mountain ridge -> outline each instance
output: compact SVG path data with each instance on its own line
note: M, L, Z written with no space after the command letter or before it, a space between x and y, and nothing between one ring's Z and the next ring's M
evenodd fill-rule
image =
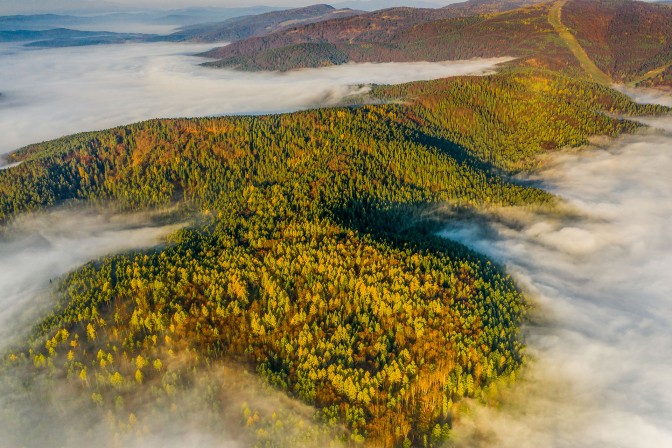
M594 135L619 135L642 126L613 116L664 113L669 109L633 104L626 96L598 84L573 79L551 71L527 68L485 77L465 77L374 88L370 94L382 104L272 115L147 121L104 131L85 133L26 147L9 156L21 164L0 172L0 219L63 203L105 204L125 211L176 207L196 222L172 236L168 245L149 251L112 256L86 265L58 282L55 310L36 324L32 337L4 357L0 378L19 373L23 386L15 386L16 403L39 402L54 388L93 403L86 414L110 423L112 434L133 439L135 425L144 426L156 408L175 409L209 368L231 360L253 369L260 378L291 396L313 406L325 432L341 442L390 447L440 445L449 440L465 396L496 404L499 388L515 379L525 359L518 333L526 308L524 297L500 267L460 245L436 236L437 224L455 213L485 213L490 207L517 206L552 208L558 199L536 187L513 182L507 173L532 167L536 156L566 146L582 146ZM296 446L283 427L293 424L292 415L268 413L249 404L227 418L244 422L244 433L256 441ZM19 414L3 409L18 444L42 445L61 433L35 431ZM209 390L198 390L198 402L217 422L231 397L225 384L212 380ZM70 407L39 407L57 427L79 428Z
M454 17L455 10L398 8L295 27L232 44L233 65L248 69L287 68L365 61L455 58L511 53L519 59L486 76L465 76L395 85L373 85L350 105L279 114L150 120L29 145L11 153L0 175L0 230L31 212L64 207L102 207L115 213L167 210L188 224L154 248L99 258L54 281L50 291L53 308L34 324L30 335L0 355L0 426L11 446L136 446L159 440L152 424L165 419L161 434L175 444L194 431L245 446L441 447L454 442L453 430L473 401L497 409L508 387L522 375L528 362L521 330L529 308L528 299L500 264L436 233L451 220L468 216L488 224L502 208L574 216L558 197L516 176L542 166L542 157L567 148L582 149L597 137L612 138L644 128L640 116L672 113L672 108L639 104L589 75L572 44L596 59L615 77L648 76L647 61L664 62L664 42L622 55L617 42L602 39L584 49L580 41L593 39L576 12L552 15L559 3L541 3L500 12ZM236 390L250 385L252 377L291 402L289 407ZM650 8L635 6L643 11L631 22L611 17L619 30L639 29ZM491 2L471 1L468 8L491 8Z
M226 67L244 70L288 70L294 68L314 67L352 62L403 62L425 60L430 61L509 56L517 57L523 65L538 66L564 70L575 75L594 62L616 82L634 82L652 71L646 79L649 83L665 84L672 60L672 50L665 38L671 32L672 12L668 7L629 0L569 0L565 2L472 1L437 9L393 8L352 17L296 27L235 42L228 46L206 52L202 56L218 60L204 65L215 67ZM599 47L593 37L607 28L593 28L589 19L602 16L619 36ZM563 11L563 23L554 25L552 15L554 5ZM581 51L568 38L558 39L565 30L581 44ZM625 48L632 48L633 54L625 57L627 65L618 61ZM646 36L646 30L651 27L657 34L655 38ZM607 66L604 57L610 53L612 67ZM584 76L598 76L594 73L584 72ZM611 82L602 75L601 82ZM317 55L312 59L308 58L311 53Z
M195 25L183 28L179 31L168 36L167 40L207 42L235 41L259 35L269 34L281 30L305 24L329 20L340 17L348 17L360 14L363 12L349 9L337 9L332 6L324 4L317 4L305 7L271 12L262 14L237 17L219 23Z

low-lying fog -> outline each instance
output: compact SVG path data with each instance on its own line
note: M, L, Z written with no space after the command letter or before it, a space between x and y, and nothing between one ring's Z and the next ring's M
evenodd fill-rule
M0 353L17 338L24 336L36 321L36 316L50 307L52 298L49 293L50 281L89 261L102 256L159 244L166 235L179 227L174 225L162 226L153 224L147 215L115 215L93 211L83 211L69 208L50 212L24 216L16 220L0 237Z
M454 432L461 446L538 447L593 447L600 446L655 447L672 446L672 174L672 118L643 120L658 129L616 139L604 147L577 155L558 156L538 177L549 190L566 199L578 213L561 217L513 214L487 228L471 223L454 224L444 233L504 263L533 299L533 323L526 329L531 361L524 380L514 387L499 410L477 408ZM366 88L353 86L374 83L396 83L489 71L503 59L444 63L361 64L286 73L246 73L202 68L191 54L210 49L210 45L159 43L30 50L14 45L0 45L0 155L22 146L76 132L106 128L149 118L291 111L335 103ZM0 241L0 350L27 330L36 315L49 306L48 281L98 256L155 244L174 227L157 227L145 222L66 210L25 218L18 223L22 231ZM672 104L672 99L654 91L628 92L641 101Z
M121 431L95 407L88 394L74 393L70 383L57 378L39 375L34 377L0 371L0 447L21 447L42 448L46 446L77 448L89 446L139 448L242 448L250 445L251 430L246 432L241 423L244 408L250 408L268 424L288 424L279 434L281 446L313 448L328 445L322 429L313 420L314 409L264 384L244 366L216 363L203 368L190 379L189 387L178 391L170 409L157 407L153 390L161 387L161 377L140 392L145 394L134 411L143 417L141 431ZM8 349L25 338L42 315L50 310L54 301L52 280L89 261L102 256L161 244L167 236L183 224L161 225L160 214L117 215L103 211L62 209L19 217L0 234L0 356L4 357ZM221 412L215 411L207 398L213 395L224 395ZM177 357L165 361L179 364L181 360Z
M15 44L0 45L0 136L0 155L25 145L83 131L96 130L152 118L183 117L230 114L281 112L337 103L349 94L361 92L362 88L352 86L373 83L398 83L467 74L482 74L506 59L496 59L437 63L359 64L284 73L248 73L199 67L205 59L189 56L212 48L212 44L153 43L97 46L51 49L27 49Z
M98 46L54 49L28 49L18 45L0 44L0 155L25 145L77 132L100 129L151 118L293 111L316 106L336 104L349 94L365 92L367 88L358 86L374 83L395 83L488 72L504 59L444 63L374 64L353 65L288 73L247 73L202 68L198 64L205 60L190 55L210 49L210 45L159 43ZM49 309L53 298L49 292L49 281L97 257L156 244L175 227L155 226L142 217L128 218L67 209L18 219L13 230L0 236L0 351L24 337L38 317ZM25 401L13 385L20 378L0 378L0 444L38 446L44 439L59 446L78 447L96 443L102 446L116 446L111 433L91 410L87 397L64 397L65 391L43 384L45 408ZM188 396L204 392L196 385L184 395L185 409L195 409L190 419L177 422L167 413L149 422L151 434L139 446L242 446L236 433L212 433L205 430L197 404ZM231 368L225 376L217 374L220 390L225 391L236 416L242 402L295 415L301 424L286 431L288 438L298 438L312 426L312 410L280 394L264 389L252 380L241 379L239 368ZM50 414L52 408L58 410L60 421ZM231 389L243 391L232 395Z
M644 88L632 88L620 85L615 88L629 96L635 101L646 104L661 104L672 108L672 95L668 90L667 92L656 89Z
M644 121L659 128L620 138L604 147L577 155L560 156L540 174L540 179L548 189L567 200L578 212L578 216L562 218L534 215L508 215L506 219L519 225L493 225L489 229L466 223L445 232L445 236L460 240L506 264L515 279L529 291L533 306L533 323L526 329L531 362L524 381L515 386L499 411L476 409L472 419L466 419L456 432L463 446L536 447L672 447L672 174L672 117ZM660 102L671 101L653 92L641 92L637 98Z

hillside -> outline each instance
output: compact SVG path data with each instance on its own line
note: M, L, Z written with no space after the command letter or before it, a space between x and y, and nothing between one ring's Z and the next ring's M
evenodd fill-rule
M399 32L416 24L443 17L449 17L453 14L446 10L406 8L393 8L347 18L306 25L271 34L267 36L250 38L209 52L203 55L212 58L224 58L236 55L250 55L256 52L279 48L290 45L314 43L345 44L349 42L369 42L379 45Z
M454 18L455 10L447 9L436 10L392 9L344 20L324 22L256 38L247 39L202 55L220 60L206 65L221 67L234 67L247 70L271 70L279 68L284 69L349 62L396 62L426 60L432 61L462 59L478 57L513 56L531 59L530 64L555 68L565 67L574 63L571 53L553 34L553 27L548 23L549 5L543 4L497 14ZM313 53L312 48L319 48L320 52L313 60L303 57L307 53Z
M149 121L100 132L82 134L24 148L10 157L21 165L0 172L0 219L5 221L23 212L74 201L129 210L178 206L197 223L173 235L167 247L98 260L58 281L55 310L38 324L29 340L6 356L0 377L18 374L16 403L36 402L55 427L78 424L65 404L53 405L42 394L57 387L65 396L82 398L92 406L85 412L106 422L115 441L144 436L140 429L161 408L181 416L181 404L205 373L225 363L251 367L266 382L313 407L329 436L356 446L441 446L450 436L450 429L465 396L492 403L498 397L497 389L515 378L524 358L518 332L526 307L522 294L499 267L462 246L435 236L435 217L458 212L479 213L498 206L552 206L556 199L535 187L514 184L505 173L534 165L534 157L562 146L584 144L592 135L617 135L640 126L612 115L664 113L663 107L637 105L613 90L546 71L527 69L486 77L468 77L375 88L371 96L394 104L316 110L282 115ZM251 405L231 411L226 378L211 378L195 398L208 410L245 428L246 445L297 444L284 438L295 423L289 416ZM38 446L59 442L58 435L37 431L16 412L6 408L3 415L13 427L11 444Z
M100 32L94 31L82 31L60 28L40 31L24 30L0 31L0 42L26 42L26 46L45 47L84 46L89 45L137 42L143 42L154 38L157 36L147 34L127 33Z
M672 62L671 37L672 8L627 0L562 0L557 2L503 2L471 1L436 10L400 8L385 10L350 18L297 27L265 36L242 40L229 46L213 50L202 55L219 60L205 64L216 67L231 67L243 70L284 70L356 62L400 62L426 60L432 61L507 56L520 58L518 64L556 69L572 75L583 74L604 83L617 82L646 81L650 84L665 84L667 77L663 73Z
M641 87L672 88L672 65L668 64L669 65L651 71L639 78L635 79L634 84Z
M468 16L484 14L492 14L525 7L541 3L547 3L553 0L469 0L462 2L449 4L442 9L451 10L457 16Z
M660 5L622 0L571 0L564 6L564 24L570 28L593 61L617 82L628 82L646 79L648 74L655 76L657 70L663 71L672 64L672 8ZM670 85L663 76L660 83Z
M419 24L450 18L465 17L481 14L502 12L523 6L543 2L535 0L471 0L461 3L451 4L446 7L437 9L400 7L383 9L340 20L331 20L323 24L293 27L283 33L264 33L274 35L268 39L253 39L248 43L240 45L244 49L261 50L291 44L323 42L336 43L357 42L380 43ZM219 50L215 50L207 55L215 58L220 56ZM225 51L222 55L228 55Z
M235 41L245 39L250 37L268 34L288 28L310 23L320 22L337 18L353 16L362 13L349 9L336 9L328 5L314 5L309 7L270 12L263 14L246 16L233 18L220 23L203 24L186 27L177 32L167 36L166 40L204 42L210 42Z

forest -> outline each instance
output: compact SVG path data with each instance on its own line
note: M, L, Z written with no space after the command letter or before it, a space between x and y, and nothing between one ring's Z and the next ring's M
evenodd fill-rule
M245 70L286 70L352 62L379 62L436 61L505 56L520 57L519 64L570 70L574 67L572 53L557 39L548 20L550 5L542 4L496 14L453 17L451 11L446 9L430 10L401 9L318 23L234 42L230 45L207 52L202 55L219 59L204 65L219 67L229 67ZM306 55L306 48L319 47L319 52Z
M508 56L518 58L510 64L520 67L541 67L559 71L575 77L586 77L577 60L561 37L561 30L567 29L578 41L590 59L615 82L669 86L669 69L672 62L672 10L668 6L628 0L558 0L549 2L537 2L510 10L504 2L470 2L437 9L397 8L301 26L240 40L229 45L206 52L203 56L217 59L203 65L251 71L268 70L286 71L299 68L335 65L351 62L386 62L437 61ZM554 30L551 16L555 6L561 8L561 26Z
M653 5L643 2L592 0L573 0L564 6L563 21L574 31L582 46L596 64L618 82L636 81L648 73L657 69L669 67L672 61L672 9L664 5ZM669 80L661 79L660 85L669 84Z
M142 437L143 424L153 412L137 403L148 400L157 408L173 409L180 418L180 397L208 369L227 363L250 368L270 387L311 405L322 430L317 436L350 446L438 446L451 438L451 428L466 398L496 404L500 389L516 379L526 358L519 330L527 309L525 297L500 266L459 244L436 236L437 230L456 213L483 213L501 206L553 208L558 200L544 190L516 182L512 174L536 167L540 155L569 146L578 148L595 135L615 136L638 129L639 123L616 117L670 113L662 106L638 105L614 90L545 70L525 68L486 77L466 77L373 88L363 104L278 115L153 120L98 132L84 133L22 148L9 157L20 165L0 172L0 221L6 223L21 214L50 207L100 206L124 212L176 206L193 223L172 235L164 247L98 259L54 282L55 308L36 325L29 338L3 356L2 378L18 374L24 379L16 387L30 400L39 399L38 377L87 400L118 437ZM310 443L310 439L282 439L283 427L292 425L292 416L265 416L251 405L235 413L250 446L283 446ZM226 390L216 378L201 398L216 414L228 409ZM48 442L35 430L32 440L11 440L10 444L38 446ZM29 434L20 418L4 415L17 427L15 434ZM55 407L50 415L57 423L73 417Z

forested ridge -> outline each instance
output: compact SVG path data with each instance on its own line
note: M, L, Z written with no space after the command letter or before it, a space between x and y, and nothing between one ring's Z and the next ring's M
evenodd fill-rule
M636 81L649 72L669 68L672 63L672 9L664 5L620 0L572 0L565 5L563 12L563 21L571 29L594 62L617 82L627 82ZM672 85L669 78L664 75L648 80L658 85Z
M505 56L518 57L520 64L572 71L576 65L572 54L557 37L548 21L550 5L540 4L501 13L453 17L450 9L430 10L416 10L412 8L400 8L302 26L264 36L245 39L202 54L219 60L205 64L209 66L237 68L243 70L283 70L339 64L347 62L387 62L436 61ZM310 53L310 48L319 48L320 52Z
M200 24L185 27L163 38L164 40L179 41L206 42L229 42L239 40L253 36L266 34L289 27L295 27L300 24L311 23L356 15L362 12L348 9L337 9L324 3L310 6L285 10L273 11L261 14L236 17L221 22Z
M202 55L216 59L204 65L252 71L265 70L287 70L343 64L349 62L389 62L434 61L510 56L518 58L511 65L548 68L578 77L591 77L581 67L580 62L560 36L564 30L575 36L589 59L614 81L666 86L670 85L669 71L672 64L672 11L668 6L628 0L556 0L545 2L466 2L434 10L429 9L397 8L358 15L353 17L300 26L238 41L224 47L214 49ZM557 30L552 24L554 7L560 7L562 20Z
M136 404L145 399L180 418L179 398L204 370L225 361L252 367L267 383L313 406L327 436L348 445L389 446L438 446L450 438L450 429L465 396L486 402L497 401L498 388L516 378L524 358L519 332L526 306L523 295L499 266L460 245L435 236L437 217L459 210L479 212L498 206L552 206L556 199L544 191L510 181L509 174L534 166L534 156L565 146L581 146L593 135L613 136L636 129L636 123L611 117L668 112L664 107L636 105L614 90L542 70L528 69L484 77L467 77L373 88L372 99L391 103L274 115L149 121L98 132L86 133L26 147L11 155L11 161L23 163L0 173L0 220L6 222L19 213L74 201L131 210L178 206L198 222L172 235L166 247L97 260L59 280L54 292L58 305L35 328L28 341L5 355L2 376L21 371L26 397L40 392L31 379L41 377L89 402L115 433L143 436L142 427L152 413ZM283 439L283 425L292 425L291 415L265 417L251 405L237 411L249 444L264 446L312 444L310 432L299 439ZM226 409L227 392L216 380L201 399L214 410ZM17 427L17 444L41 445L43 433L26 431L20 418L5 414ZM52 418L64 422L73 417L54 408Z

